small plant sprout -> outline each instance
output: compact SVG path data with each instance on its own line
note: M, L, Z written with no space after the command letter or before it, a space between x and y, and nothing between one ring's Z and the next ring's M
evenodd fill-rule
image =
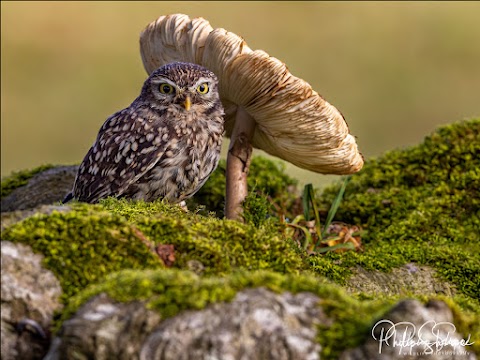
M322 228L320 215L315 198L315 192L312 184L305 185L302 198L303 214L295 217L290 223L286 223L287 228L293 229L292 235L303 249L309 253L324 253L330 251L341 251L352 250L361 248L360 233L360 228L356 226L350 226L346 224L335 222L333 220L342 200L347 185L351 177L346 177L341 186L327 214L326 220ZM299 230L300 234L295 237L295 230ZM311 214L313 211L313 218Z

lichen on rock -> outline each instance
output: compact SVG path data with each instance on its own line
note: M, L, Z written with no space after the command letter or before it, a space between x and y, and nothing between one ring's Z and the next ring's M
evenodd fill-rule
M48 350L50 338L50 329L55 311L59 311L62 307L60 300L62 289L59 282L55 277L52 272L42 267L42 255L33 253L29 247L21 244L16 244L6 241L1 241L1 347L2 359L6 360L23 359L27 360L42 359Z

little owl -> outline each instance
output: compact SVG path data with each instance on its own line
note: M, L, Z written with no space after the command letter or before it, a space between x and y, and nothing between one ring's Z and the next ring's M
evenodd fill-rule
M102 126L95 142L86 155L78 170L72 192L67 195L64 202L74 199L85 202L93 203L110 196L149 201L162 198L172 203L179 203L195 194L202 186L216 167L218 163L224 128L224 112L218 93L218 82L216 76L210 71L198 65L186 63L172 63L163 66L153 72L145 82L138 98L128 107L110 116Z

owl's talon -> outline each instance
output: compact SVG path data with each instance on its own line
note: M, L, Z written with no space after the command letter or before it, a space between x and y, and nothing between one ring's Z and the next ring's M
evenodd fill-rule
M185 201L182 201L178 204L182 211L187 212L189 211Z

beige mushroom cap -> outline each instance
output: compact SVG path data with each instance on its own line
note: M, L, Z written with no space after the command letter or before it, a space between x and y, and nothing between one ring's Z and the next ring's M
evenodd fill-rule
M143 64L148 74L150 74L159 67L168 63L175 62L185 62L201 64L203 57L203 50L205 42L209 34L213 29L208 22L202 18L196 18L191 20L187 15L181 14L173 14L175 15L162 16L147 26L140 35L140 48Z
M340 112L315 92L307 82L292 75L284 63L260 50L252 51L241 37L220 28L213 30L207 21L201 18L190 19L185 15L177 14L160 18L151 24L142 32L140 42L143 62L148 73L167 63L176 61L191 62L204 66L214 72L219 79L220 96L225 108L226 134L230 138L233 128L237 107L241 106L257 122L252 141L253 146L302 168L320 173L337 174L349 174L359 171L363 165L363 156L359 153L355 139L349 132L348 126Z

